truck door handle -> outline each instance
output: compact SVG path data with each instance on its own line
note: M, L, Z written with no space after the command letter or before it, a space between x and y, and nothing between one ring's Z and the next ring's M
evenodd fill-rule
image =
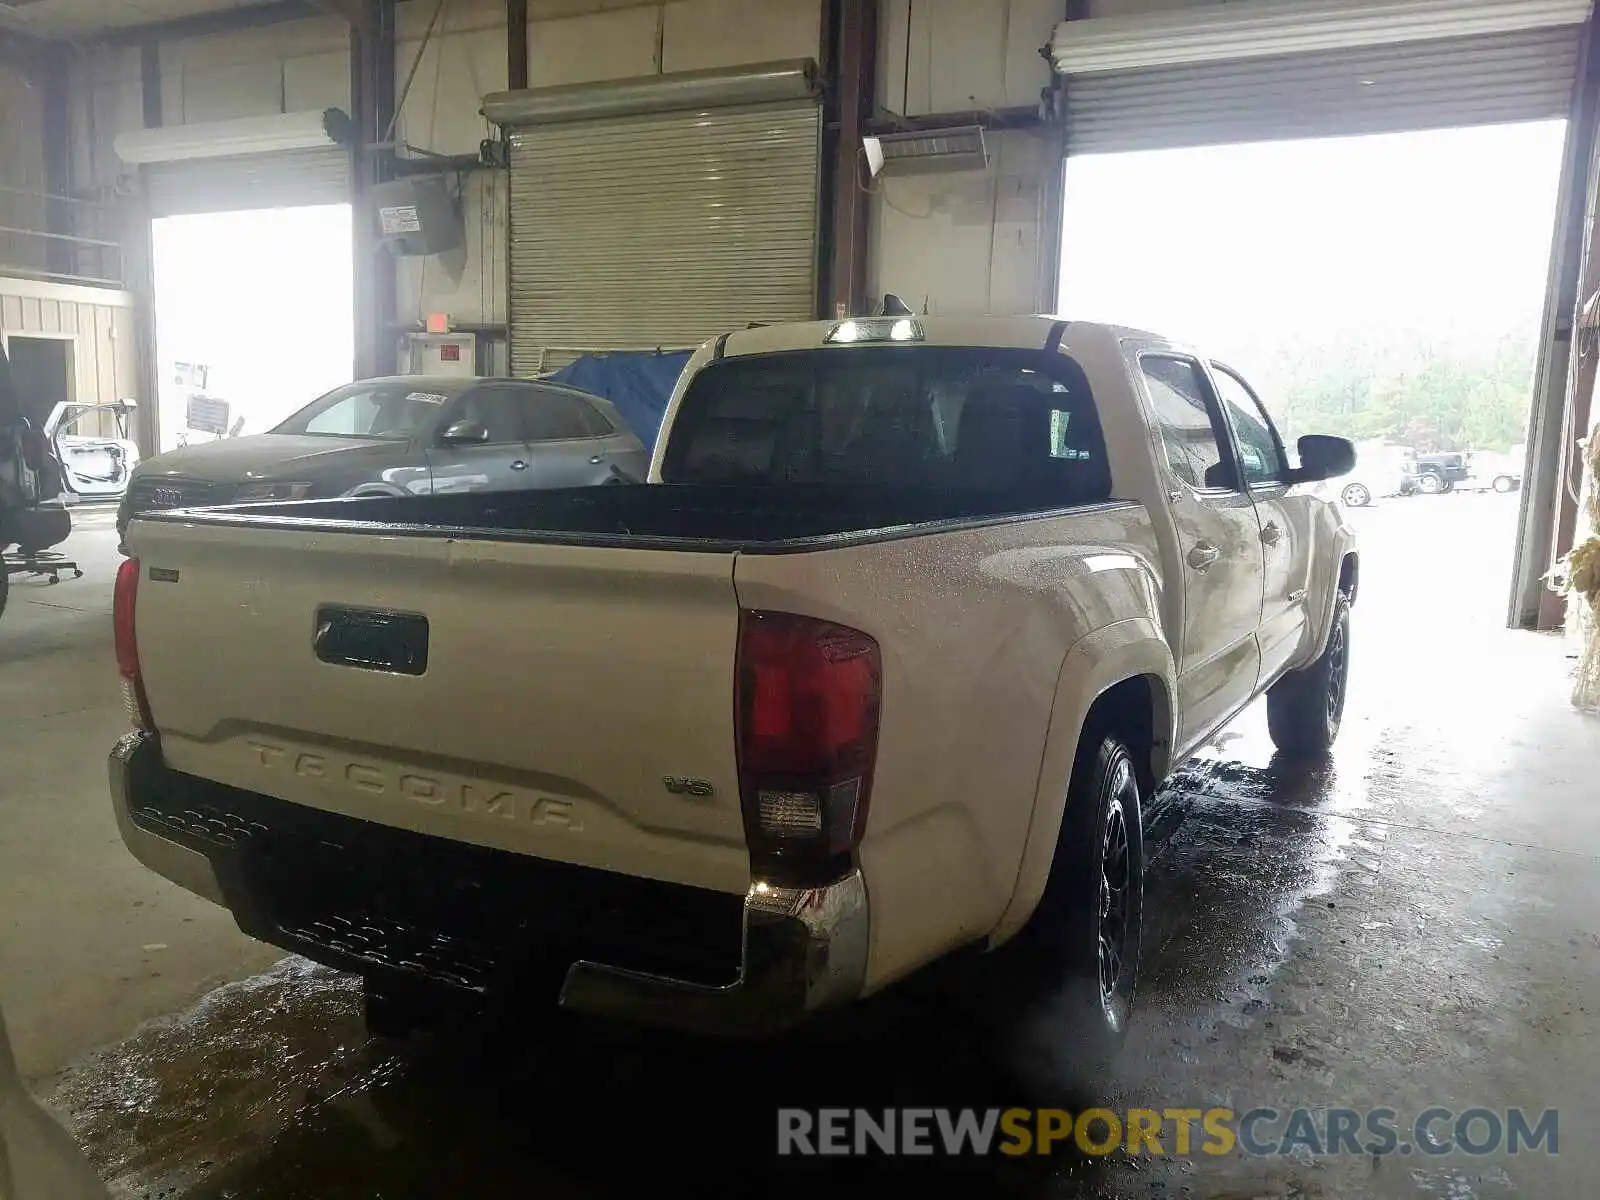
M1218 559L1221 551L1215 546L1203 540L1190 549L1187 555L1187 563L1196 571L1203 572L1209 569Z
M526 469L528 464L523 460L514 460L510 465L510 469L518 471Z
M1281 532L1275 522L1268 522L1261 530L1261 539L1264 544L1269 545L1274 545L1280 540Z

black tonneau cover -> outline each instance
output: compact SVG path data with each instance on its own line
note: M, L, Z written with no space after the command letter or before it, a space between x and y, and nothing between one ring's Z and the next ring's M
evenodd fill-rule
M1014 489L997 492L916 488L623 484L614 486L422 496L357 498L242 505L145 515L138 519L182 520L328 531L687 549L772 549L854 537L883 537L1096 507L1102 504L1068 496L1022 496Z

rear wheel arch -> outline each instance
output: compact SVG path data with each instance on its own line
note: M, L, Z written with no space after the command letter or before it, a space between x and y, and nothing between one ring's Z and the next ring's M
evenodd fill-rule
M1141 619L1116 623L1086 638L1067 655L1043 754L1029 828L1010 901L990 933L990 945L1000 945L1021 930L1038 906L1056 857L1072 775L1086 739L1101 739L1110 731L1125 739L1135 764L1140 791L1147 793L1163 780L1171 768L1176 739L1174 699L1176 678L1170 652L1153 620ZM1075 655L1099 659L1093 680L1073 680L1069 668Z
M1164 732L1170 719L1170 698L1165 684L1157 675L1141 674L1124 679L1108 688L1097 697L1086 715L1078 739L1080 746L1087 740L1113 735L1127 747L1139 771L1141 791L1147 794L1168 773L1172 749L1170 739Z

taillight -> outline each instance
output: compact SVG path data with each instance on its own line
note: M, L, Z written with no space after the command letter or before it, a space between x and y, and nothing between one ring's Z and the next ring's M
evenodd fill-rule
M113 604L114 646L127 715L136 729L153 732L154 727L144 689L136 639L135 616L140 563L137 558L126 558L119 566L115 581Z
M839 866L856 848L864 831L876 754L882 683L881 655L876 641L864 633L825 621L783 613L747 611L742 616L738 659L736 709L742 809L752 862L759 873L786 873L786 867L805 874Z

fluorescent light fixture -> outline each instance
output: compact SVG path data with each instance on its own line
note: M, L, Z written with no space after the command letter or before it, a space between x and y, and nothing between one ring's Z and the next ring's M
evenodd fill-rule
M850 319L839 323L832 327L825 338L825 342L831 344L848 344L870 342L918 342L924 340L924 333L920 323L908 317Z
M1479 35L1489 35L1581 24L1587 19L1591 0L1356 0L1231 0L1227 3L1120 16L1097 17L1059 23L1051 39L1050 54L1057 72L1070 77L1150 67L1221 61Z
M349 121L337 108L127 131L114 138L114 151L123 162L134 165L312 149L340 144L334 133Z
M876 176L882 171L893 168L914 169L981 169L988 165L989 158L982 126L973 125L940 129L893 132L862 138L871 176Z

